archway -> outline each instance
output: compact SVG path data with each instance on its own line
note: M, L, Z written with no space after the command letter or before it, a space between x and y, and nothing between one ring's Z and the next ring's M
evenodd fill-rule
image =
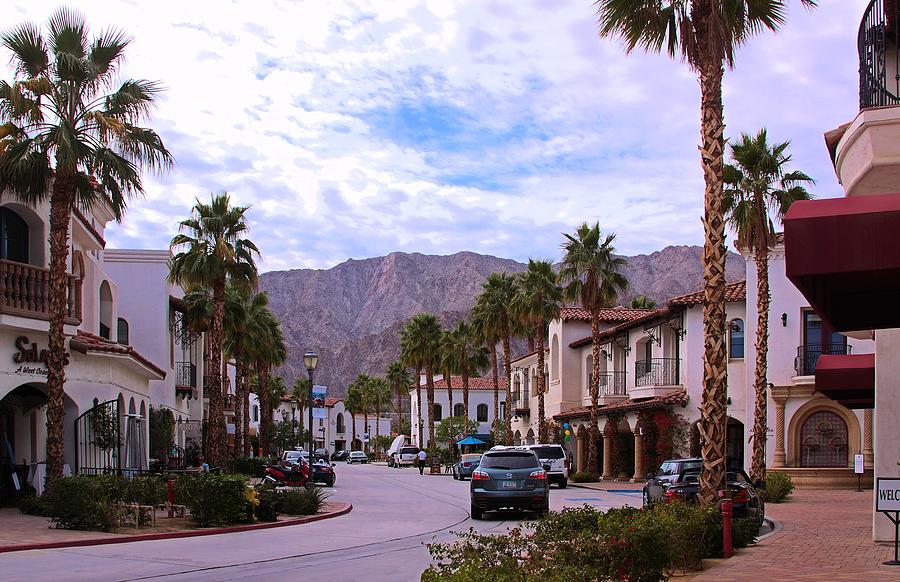
M804 466L804 463L826 463L831 467L850 467L853 459L851 455L859 450L861 445L859 422L855 414L845 407L825 397L816 397L803 404L791 418L788 430L788 466ZM804 455L812 452L809 448L804 451L804 436L807 440L807 447L813 444L809 437L817 438L819 447L844 448L842 444L833 438L839 437L844 438L846 445L846 457L843 465L838 465L839 458L843 458L840 450L833 450L827 456L823 448L820 453ZM808 419L822 412L830 412L833 416L817 416L818 423L814 422L807 425ZM823 421L831 423L833 432L829 434L825 431L817 431L826 426L819 426Z
M111 339L112 313L112 293L108 282L104 280L100 285L99 294L99 335L107 340Z
M520 430L516 430L513 436L513 445L518 446L522 444L522 439Z
M847 425L839 415L832 411L823 409L812 413L806 418L801 427L800 456L800 466L812 468L835 467L847 467L849 455L848 444L848 430Z
M745 433L743 423L731 417L728 417L726 431L726 467L736 469L744 467L744 455Z
M523 444L532 445L530 444L535 444L535 435L534 430L530 428L527 434L526 433L525 443Z
M691 424L690 447L690 457L701 457L702 453L702 448L701 437L699 429L699 425L700 421L698 420Z
M560 366L561 355L558 334L553 334L551 342L550 365L550 373L551 381L555 381L559 380Z
M2 216L2 242L0 242L0 258L41 267L47 264L47 258L45 254L47 237L45 233L45 222L32 208L16 202L3 203L0 209Z
M634 436L630 424L624 417L617 425L615 435L614 472L620 480L629 480L634 474Z

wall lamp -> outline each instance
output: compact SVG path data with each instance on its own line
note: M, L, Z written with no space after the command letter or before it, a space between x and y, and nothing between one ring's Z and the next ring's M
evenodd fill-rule
M787 313L782 313L781 318L783 327L787 327L788 316Z

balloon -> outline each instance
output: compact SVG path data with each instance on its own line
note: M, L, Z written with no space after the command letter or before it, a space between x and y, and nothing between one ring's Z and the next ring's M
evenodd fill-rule
M570 441L571 437L567 435L566 437L565 435L565 439L566 441Z
M566 430L565 433L566 436L569 436L571 434L569 430Z
M563 424L563 427L566 429L570 428L569 427L569 423L567 422Z

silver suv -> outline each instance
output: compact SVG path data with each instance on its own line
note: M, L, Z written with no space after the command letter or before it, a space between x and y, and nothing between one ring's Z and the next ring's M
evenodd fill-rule
M561 488L566 488L569 472L569 463L564 449L561 445L555 444L533 444L531 445L523 445L515 448L517 448L534 452L542 465L549 465L548 477L549 483L555 483Z

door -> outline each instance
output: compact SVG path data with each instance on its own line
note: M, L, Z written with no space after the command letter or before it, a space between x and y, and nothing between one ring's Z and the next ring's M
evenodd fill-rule
M824 321L813 311L804 311L803 366L803 375L814 375L819 356L823 354L847 354L847 337L836 331Z

